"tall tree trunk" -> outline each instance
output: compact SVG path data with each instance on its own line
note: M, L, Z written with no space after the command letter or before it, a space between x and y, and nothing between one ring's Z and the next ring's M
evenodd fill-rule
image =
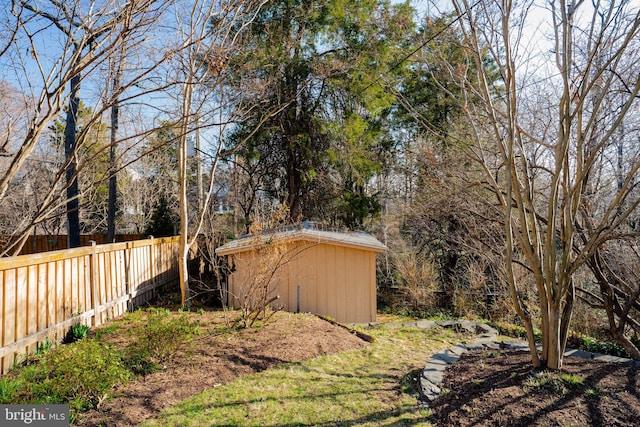
M550 303L549 312L549 324L548 329L549 333L543 338L543 367L554 369L559 369L562 365L562 350L560 340L560 333L561 317L558 309L551 304Z
M186 132L187 126L185 125L183 129L183 134L179 140L179 168L180 204L179 208L180 214L180 226L179 234L180 238L179 243L180 248L179 271L179 275L182 306L189 305L189 291L188 258L189 249L188 238L188 228L189 216L187 192L187 165ZM185 104L190 106L190 100ZM187 121L187 118L182 119Z
M117 206L117 156L116 147L118 124L118 120L119 106L117 101L111 106L111 125L110 158L110 170L108 203L107 226L107 241L111 243L115 242L115 222Z
M66 173L67 190L66 191L67 199L66 210L67 208L68 246L70 248L81 246L80 237L79 204L79 192L76 167L77 163L76 149L77 145L77 120L80 100L79 99L81 77L79 73L71 77L70 86L70 95L65 127L65 139L64 143L65 151L65 158L69 163Z
M291 223L298 221L299 217L302 213L300 192L302 185L302 180L300 168L301 166L297 159L296 146L294 141L290 141L288 144L287 153L287 168L288 190L288 195L289 219ZM287 139L293 140L293 136Z
M108 203L107 234L107 238L108 242L115 242L115 226L117 210L117 142L119 122L119 95L121 91L121 80L122 76L126 50L126 43L123 43L122 47L115 61L113 73L112 90L113 103L111 107L111 124L110 147L110 170Z
M189 278L188 267L188 256L190 248L189 241L189 203L187 191L188 189L188 162L187 143L193 98L194 84L193 80L189 77L183 86L182 101L182 115L179 128L180 132L178 139L178 169L179 191L179 214L180 218L179 231L179 244L180 248L179 269L179 275L181 295L181 302L183 306L190 306L190 300Z

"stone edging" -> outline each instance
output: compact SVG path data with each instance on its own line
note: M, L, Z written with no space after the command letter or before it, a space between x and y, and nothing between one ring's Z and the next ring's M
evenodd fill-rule
M506 349L528 351L529 347L528 342L519 340L497 341L498 332L493 328L483 323L466 321L459 322L475 324L476 333L481 333L476 340L468 344L457 344L442 352L433 355L427 362L419 379L420 392L426 404L432 401L439 396L445 370L448 365L457 361L462 353L466 351L485 350L502 350ZM573 349L566 349L564 356L572 356L593 359L611 363L633 363L640 368L640 362L625 358ZM461 327L469 332L471 327ZM439 326L445 326L437 322Z
M498 331L485 323L466 320L454 321L433 321L424 320L416 322L400 323L382 323L369 324L369 328L384 325L390 328L413 327L425 329L439 326L477 334L478 336L472 343L464 344L460 343L432 356L427 362L419 379L419 388L423 401L427 404L435 399L440 395L444 372L447 366L458 361L460 355L466 351L485 350L502 350L507 349L528 351L529 347L527 342L519 340L497 341ZM640 368L640 361L634 362L630 359L572 349L567 349L563 355L587 358L616 363L634 363Z
M427 362L419 379L419 387L420 393L425 403L431 402L440 395L444 372L447 366L457 361L462 353L471 350L481 350L485 349L498 350L507 347L512 348L516 348L509 343L500 343L496 341L498 335L498 331L486 324L482 323L467 321L461 321L469 324L468 327L463 327L464 330L475 333L479 335L477 339L471 343L467 344L457 344L452 346L448 349L433 355ZM524 346L524 348L528 348L527 343L517 343Z
M455 320L439 321L421 320L421 321L402 323L373 323L368 325L368 327L375 327L384 325L389 328L403 328L401 327L427 329L435 327L441 327L455 329L460 331L464 331L478 335L478 337L472 344L457 344L442 352L433 355L426 364L419 379L419 389L423 400L429 402L435 399L441 393L440 384L442 383L444 371L449 364L456 362L464 351L489 348L498 348L499 344L495 340L499 334L495 329L484 323L466 320Z

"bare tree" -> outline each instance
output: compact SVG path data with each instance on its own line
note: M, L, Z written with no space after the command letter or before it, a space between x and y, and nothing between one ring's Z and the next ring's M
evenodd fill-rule
M14 8L4 12L16 32L0 58L7 66L7 75L22 94L28 122L24 132L11 132L11 142L6 145L6 166L0 170L0 204L2 202L12 181L22 173L37 146L41 145L51 121L59 116L73 94L68 89L73 78L76 85L82 81L85 88L85 99L95 103L83 129L75 133L75 148L69 145L67 155L61 164L50 163L51 185L39 189L39 205L21 217L25 220L17 227L11 227L12 234L17 237L12 245L3 248L3 253L16 253L35 226L58 212L60 206L86 196L91 187L79 188L78 195L63 194L83 171L101 160L103 152L117 145L122 147L117 159L120 166L100 179L107 179L137 160L134 148L157 129L166 125L156 119L161 114L166 114L166 108L152 101L177 82L159 78L164 63L173 56L170 47L161 47L153 34L167 31L160 24L171 1L154 2L145 0L123 2L110 0L94 4L92 8L80 1L63 3L51 0L47 2L14 2ZM129 116L126 122L119 121L120 135L114 134L114 138L91 156L81 159L77 155L84 144L91 143L90 126L102 121L103 114L115 104ZM99 76L112 69L111 76L118 75L113 59L119 56L122 65L125 45L127 57L136 65L120 71L120 82L115 89L103 84ZM74 161L78 163L73 174L68 174ZM64 127L70 132L76 127L71 123ZM68 118L73 119L72 108L67 108Z
M177 46L174 50L180 53L171 58L179 83L174 97L179 113L175 121L177 132L176 139L178 150L178 176L180 208L180 286L183 304L190 304L188 264L189 252L194 245L209 206L217 168L223 150L222 137L227 127L236 120L242 109L228 113L224 107L227 95L223 89L226 64L226 59L232 50L238 48L243 39L246 28L250 25L265 1L214 1L203 0L194 2L176 2L175 12L177 28ZM212 153L209 154L207 190L203 192L205 198L191 206L189 194L190 169L188 151L189 137L202 132L208 132L211 136Z
M601 309L605 311L611 335L627 352L635 360L640 360L640 351L636 343L631 340L629 330L636 336L640 331L640 322L638 318L640 311L640 276L637 271L640 263L640 252L636 242L637 238L629 238L612 241L596 249L589 261L588 265L596 280L596 290L591 290L585 287L577 288L578 296L593 309Z
M640 214L635 203L640 194L637 184L637 165L640 159L637 143L640 136L640 118L635 107L626 113L626 117L595 157L594 167L585 184L587 188L581 208L577 231L581 241L587 243L593 235L599 233L598 224L604 215L610 215L609 208L612 202L617 204L616 210L630 210L624 220L611 224L610 238L600 244L591 255L587 264L593 276L595 286L584 285L577 288L577 295L593 309L601 309L607 319L611 336L636 360L640 360L640 350L630 337L640 332L639 311L640 284L637 274L639 260L637 242L639 235L638 218ZM618 77L605 93L596 88L598 96L592 101L601 104L596 127L598 134L604 134L609 131L609 125L617 119L633 84L633 76L640 74L640 67L635 56L630 54L620 60L617 70ZM602 62L607 59L607 51L600 51L595 61ZM629 193L621 198L621 192ZM612 201L620 197L619 203Z
M465 45L470 51L466 61L452 67L452 78L456 78L464 89L462 103L471 123L470 155L484 168L487 185L492 189L503 216L507 278L514 306L526 329L533 366L560 369L576 294L573 277L577 270L586 265L603 244L616 236L615 230L631 216L640 201L632 197L640 161L630 167L620 188L615 189L598 216L590 216L589 233L581 234L581 209L589 200L590 181L602 152L610 146L612 138L629 117L631 109L637 104L640 87L640 73L627 74L628 57L633 54L640 32L640 11L626 1L608 1L588 4L577 0L550 2L550 9L542 11L551 24L551 50L554 69L541 76L547 62L535 62L523 31L527 22L527 13L536 8L531 4L520 5L509 1L482 1L475 3L459 0L454 3ZM514 265L518 263L526 267L533 278L540 308L539 324L542 331L542 353L536 349L533 332L534 318L523 298ZM545 105L538 105L541 115L527 115L525 100L533 88L524 84L532 75L546 82ZM618 87L622 75L625 82L617 115L601 127L607 106L602 95ZM457 71L471 65L475 68L475 83ZM490 73L498 73L503 84L497 87L489 77ZM541 91L545 86L538 84L534 90ZM466 102L478 98L480 103Z
M119 121L119 114L120 108L118 99L120 95L120 88L123 75L123 71L126 61L126 43L123 43L120 50L111 61L109 69L111 73L111 103L111 126L109 162L110 168L108 203L107 236L107 242L114 242L116 230L117 198L118 187L117 184L117 171L118 167L117 156L117 148Z
M164 84L157 84L153 74L171 53L165 51L157 55L157 46L150 45L147 37L153 31L169 1L155 2L140 0L125 2L110 0L91 7L79 1L62 3L57 1L36 2L26 1L13 2L13 9L3 12L16 31L2 52L7 79L12 79L21 92L28 121L23 132L13 132L10 144L6 146L8 162L0 171L0 204L4 200L12 181L21 174L38 145L42 146L47 129L53 119L57 118L67 103L67 153L62 164L50 163L51 185L39 189L38 206L30 212L24 212L25 224L10 231L16 238L11 246L3 248L3 253L16 253L35 226L56 213L61 205L70 203L69 213L78 212L74 206L87 190L80 187L78 193L63 194L75 184L83 169L100 160L101 151L79 162L78 153L83 144L90 142L89 130L93 124L101 122L103 114L118 97L102 95L108 88L90 80L102 68L108 68L109 60L126 45L127 51L138 55L140 67L127 73L118 91L119 102L129 106L145 104L147 111L154 108L147 103L150 95L165 89ZM86 99L97 100L85 128L78 131L75 114L77 91L81 82L85 82ZM116 144L134 144L142 140L156 124L152 121L147 127L103 146L102 151ZM122 168L135 159L129 158L123 163ZM146 52L143 59L141 54L143 46Z
M119 23L136 15L145 13L152 3L148 1L129 2L123 5L108 3L105 8L94 12L93 7L84 11L80 4L65 4L52 1L49 8L27 0L22 0L21 5L36 16L41 17L62 32L66 38L65 52L69 52L69 91L64 140L65 156L67 167L65 172L66 180L68 239L68 247L80 246L80 211L76 153L78 144L77 127L78 112L80 103L80 87L82 79L82 73L96 50L102 50L107 57L114 46L108 43L113 40L105 36L115 30Z

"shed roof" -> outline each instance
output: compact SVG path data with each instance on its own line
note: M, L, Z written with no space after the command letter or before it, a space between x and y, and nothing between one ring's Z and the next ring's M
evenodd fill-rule
M246 236L230 242L216 249L216 254L222 256L246 251L264 244L269 240L274 238L289 241L305 241L315 243L324 243L376 252L383 252L387 250L386 246L371 235L362 231L347 231L325 230L318 229L316 225L306 222L300 227L291 227L262 234L258 236Z

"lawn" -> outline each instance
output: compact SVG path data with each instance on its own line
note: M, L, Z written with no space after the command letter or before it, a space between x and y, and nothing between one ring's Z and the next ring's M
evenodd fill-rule
M302 362L285 364L259 373L241 377L223 386L213 388L166 409L156 417L145 422L143 426L167 426L237 425L250 426L355 425L375 426L392 425L429 425L429 412L419 400L416 384L424 363L435 352L462 338L447 330L391 329L382 327L364 331L374 337L374 342L367 347L319 357Z

